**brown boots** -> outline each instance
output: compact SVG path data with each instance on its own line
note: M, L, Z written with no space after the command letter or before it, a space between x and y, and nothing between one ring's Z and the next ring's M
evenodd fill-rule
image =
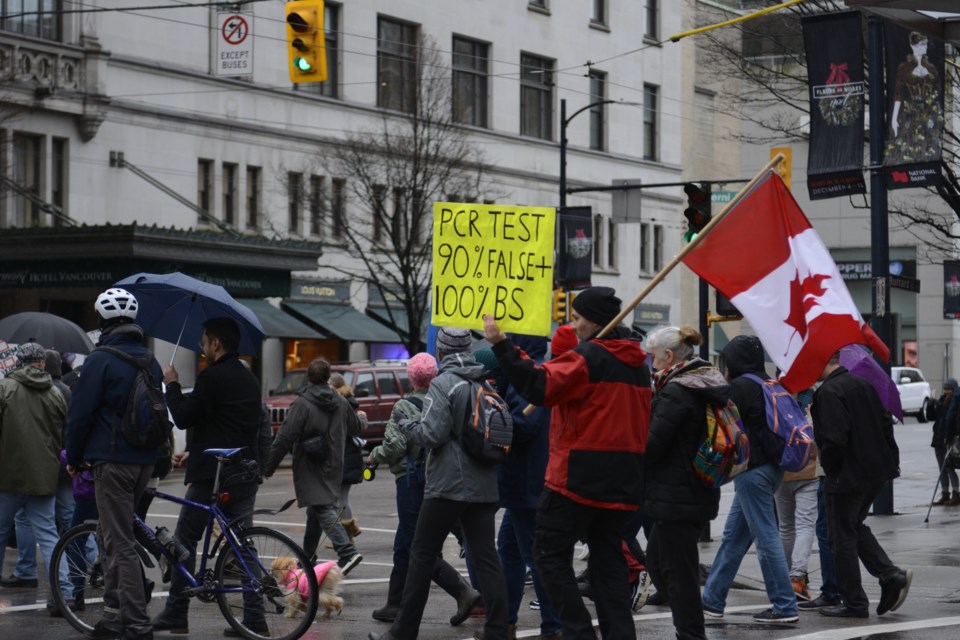
M348 519L342 519L341 524L344 528L349 538L350 545L355 543L355 538L363 532L358 525L355 517ZM324 548L333 549L333 543L329 539L324 544Z
M953 491L952 498L949 491L943 491L939 500L932 502L932 506L960 506L960 491Z

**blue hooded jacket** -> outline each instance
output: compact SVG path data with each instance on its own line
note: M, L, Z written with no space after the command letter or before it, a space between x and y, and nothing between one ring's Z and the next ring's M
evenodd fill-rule
M119 425L136 373L134 366L105 351L94 350L84 361L81 374L74 388L67 416L66 441L67 463L78 469L83 462L93 463L106 461L127 464L155 464L157 452L136 449L125 441L119 431ZM144 357L149 351L142 345L143 333L139 326L132 324L122 324L111 328L102 334L98 345L110 346L124 351L135 357ZM162 380L162 370L155 358L150 367L151 374L158 383Z

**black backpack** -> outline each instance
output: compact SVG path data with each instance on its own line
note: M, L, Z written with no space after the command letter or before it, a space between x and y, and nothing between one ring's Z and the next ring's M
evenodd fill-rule
M123 411L114 411L120 418L119 430L123 439L135 449L147 451L155 450L168 441L172 425L169 419L165 400L162 390L152 377L148 367L153 362L153 355L149 350L143 358L137 358L119 349L103 346L96 349L112 354L135 368L137 372L129 391ZM114 431L113 445L115 448L116 421L113 421Z
M493 465L505 460L511 448L513 436L513 419L506 402L486 380L477 381L455 373L469 384L470 394L467 409L466 421L458 438L462 449L473 458L482 464Z

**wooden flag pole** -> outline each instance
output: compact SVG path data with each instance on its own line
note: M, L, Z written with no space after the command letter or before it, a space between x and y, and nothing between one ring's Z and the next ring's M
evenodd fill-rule
M770 171L776 168L785 158L782 153L778 153L773 159L756 174L752 180L745 185L701 231L694 239L683 247L674 257L628 305L606 326L597 334L596 338L601 338L617 327L620 323L683 259L688 253L700 243L703 239L762 178ZM523 415L529 416L536 407L531 404L524 408Z
M642 300L682 261L684 257L698 245L708 234L759 181L770 171L776 168L784 158L783 153L779 153L766 164L723 208L718 214L714 215L710 221L695 238L685 245L673 258L629 304L605 327L597 334L596 338L601 338L617 327L622 320L635 309Z

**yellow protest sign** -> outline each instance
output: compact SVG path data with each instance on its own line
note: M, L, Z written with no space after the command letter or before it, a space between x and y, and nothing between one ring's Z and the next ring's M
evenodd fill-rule
M494 316L502 330L531 335L549 335L551 329L550 306L553 278L555 208L436 202L434 206L432 324L440 326L452 326L482 330L485 313Z

